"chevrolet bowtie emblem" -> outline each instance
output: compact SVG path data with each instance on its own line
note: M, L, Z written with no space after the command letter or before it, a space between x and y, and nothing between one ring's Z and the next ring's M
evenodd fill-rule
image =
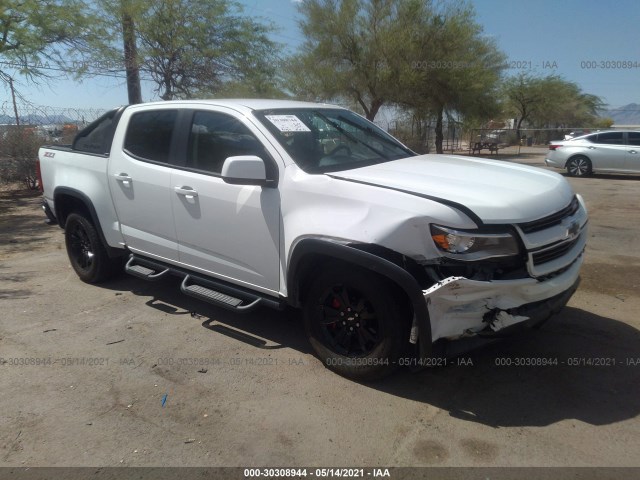
M573 238L577 236L579 232L579 224L577 221L573 221L569 226L567 232L567 238Z

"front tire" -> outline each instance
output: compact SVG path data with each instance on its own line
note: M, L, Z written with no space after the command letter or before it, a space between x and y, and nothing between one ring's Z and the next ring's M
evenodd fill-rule
M72 212L67 218L65 225L65 244L71 265L81 280L87 283L98 283L113 277L117 273L122 262L110 259L93 223L81 214Z
M582 177L590 175L592 172L592 165L590 160L584 156L580 155L571 158L567 161L566 168L569 176L576 177Z
M303 305L305 326L311 345L326 367L345 377L361 381L370 381L384 377L396 369L398 359L404 350L403 346L408 338L408 324L404 308L399 307L392 285L382 277L356 267L346 266L331 266L310 283Z

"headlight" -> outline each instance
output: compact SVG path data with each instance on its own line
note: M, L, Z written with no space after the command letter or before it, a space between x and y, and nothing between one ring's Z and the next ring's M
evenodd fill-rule
M447 257L465 261L472 261L500 257L516 256L519 252L518 242L511 233L482 233L476 232L460 231L437 225L431 225L431 236L438 249Z

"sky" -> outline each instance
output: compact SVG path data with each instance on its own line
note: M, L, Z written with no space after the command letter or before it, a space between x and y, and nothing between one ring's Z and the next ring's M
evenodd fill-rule
M507 74L515 74L522 71L534 74L555 74L578 84L584 92L600 96L611 109L632 103L640 103L640 0L619 0L608 4L600 0L470 0L476 11L478 23L483 26L484 34L493 39L508 58ZM128 103L124 79L96 77L77 82L70 80L58 80L48 85L30 85L21 80L18 87L23 95L33 104L55 107L92 108L105 109ZM293 0L240 0L246 14L272 23L276 28L273 38L286 52L293 52L304 40L298 28L297 2ZM148 101L159 100L150 82L143 82L143 100ZM8 91L0 90L0 105L10 100Z

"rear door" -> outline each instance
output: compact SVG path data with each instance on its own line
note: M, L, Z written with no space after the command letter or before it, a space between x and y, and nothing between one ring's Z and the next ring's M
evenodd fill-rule
M628 171L635 172L640 172L640 132L627 132L627 155L624 169Z
M624 170L626 161L628 146L624 145L623 136L623 132L607 132L597 134L596 144L587 146L587 153L592 161L594 170L602 169L611 170Z
M171 180L171 194L181 263L192 269L273 295L278 293L280 279L280 197L278 188L228 184L220 176L224 160L230 156L257 155L265 161L268 178L276 182L279 170L274 159L278 154L255 127L231 110L220 107L212 110L194 111L188 123L188 131L182 132L187 141L185 146L186 164L184 168L174 170Z
M171 172L175 156L172 149L173 139L179 115L178 109L158 108L138 111L134 108L125 110L121 122L127 126L124 132L121 128L115 136L108 168L109 185L123 236L128 247L132 252L172 261L178 261L178 249L172 209L171 180Z

